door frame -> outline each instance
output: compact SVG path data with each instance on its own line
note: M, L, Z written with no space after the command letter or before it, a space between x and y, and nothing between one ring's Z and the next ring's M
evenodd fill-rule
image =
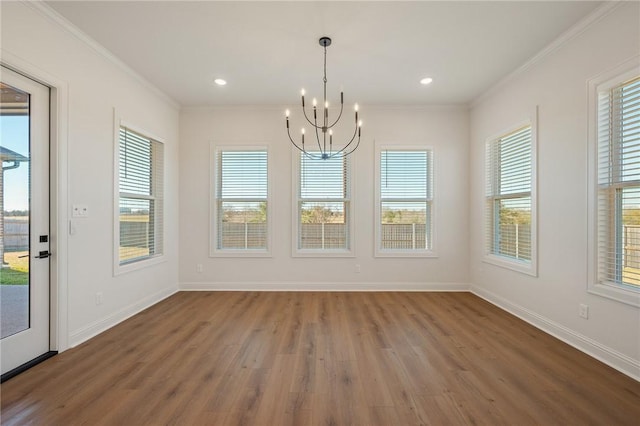
M50 203L50 250L52 254L50 261L50 297L49 322L50 326L49 337L49 346L50 351L62 352L69 348L68 337L68 240L69 236L68 189L68 86L65 81L50 74L0 47L0 61L1 65L40 83L50 88L50 165L49 169Z

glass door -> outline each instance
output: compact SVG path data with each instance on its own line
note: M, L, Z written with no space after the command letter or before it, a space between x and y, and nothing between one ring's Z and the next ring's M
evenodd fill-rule
M49 139L49 88L3 67L0 72L0 154L2 161L0 188L0 328L1 371L3 375L49 351Z

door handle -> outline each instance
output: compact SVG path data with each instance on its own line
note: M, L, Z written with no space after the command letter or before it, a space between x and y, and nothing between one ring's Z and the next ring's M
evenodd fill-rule
M51 256L51 253L48 251L40 251L38 256L35 256L36 259L42 259L47 258Z

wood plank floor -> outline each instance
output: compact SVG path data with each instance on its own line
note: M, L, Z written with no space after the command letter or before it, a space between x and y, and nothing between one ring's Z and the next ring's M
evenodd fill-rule
M640 421L640 384L469 293L397 293L181 292L83 344L61 354L8 381L1 385L1 418L3 424L87 425L430 425L460 424L515 425L638 425Z

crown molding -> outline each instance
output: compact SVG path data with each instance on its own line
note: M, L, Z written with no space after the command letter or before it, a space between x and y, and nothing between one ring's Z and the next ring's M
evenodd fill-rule
M430 104L418 105L408 104L404 105L400 104L359 104L360 111L409 111L460 112L469 112L469 106L465 104ZM227 111L241 111L246 112L247 110L264 111L275 111L282 114L285 109L292 107L290 105L280 104L282 105L270 104L236 104L232 105L199 105L193 106L185 105L181 107L181 112L204 112Z
M518 68L513 71L474 99L469 104L470 109L475 108L493 96L499 90L507 84L523 74L540 62L564 46L573 39L581 34L594 24L602 19L626 1L606 1L591 13L566 31Z
M41 0L32 1L24 0L21 2L36 11L63 29L97 53L125 73L136 80L153 93L172 107L177 110L181 110L181 105L160 89L117 57L111 52L88 35Z

